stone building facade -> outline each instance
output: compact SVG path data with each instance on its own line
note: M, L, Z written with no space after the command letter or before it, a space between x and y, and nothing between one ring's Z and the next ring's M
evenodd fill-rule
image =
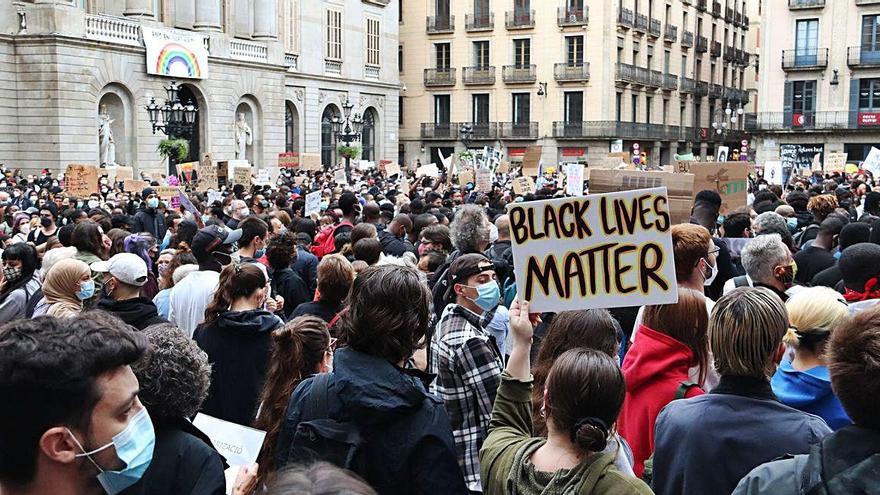
M322 153L325 166L338 163L329 118L342 113L342 103L348 99L367 120L362 142L366 160L396 159L399 85L397 65L398 25L397 3L383 0L7 0L0 3L0 161L11 168L61 170L69 163L99 164L98 114L105 108L111 119L118 164L153 169L165 166L155 149L164 134L154 133L145 107L153 96L161 105L171 78L148 74L142 28L198 34L208 52L208 77L200 79L176 79L181 85L181 99L198 107L196 129L190 141L191 160L209 151L215 160L234 159L236 114L243 113L255 137L247 149L247 157L255 166L276 166L279 153L288 151Z

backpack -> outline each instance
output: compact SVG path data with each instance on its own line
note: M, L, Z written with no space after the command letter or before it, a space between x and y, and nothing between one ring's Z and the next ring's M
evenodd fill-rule
M751 286L746 275L741 275L743 276L738 276L733 279L735 288L745 287L749 287Z
M828 479L825 475L826 470L823 465L822 442L812 445L812 446L800 478L800 493L808 495L839 495L859 493L877 493L872 490L876 485L877 472L880 467L880 454L875 454L834 474Z
M651 486L653 475L653 452L650 457L645 460L642 479L647 485ZM699 386L697 384L688 382L681 382L674 395L673 401L674 400L684 399L691 388Z
M802 248L804 243L803 239L805 235L808 231L814 230L818 231L820 225L814 224L810 224L801 231L794 235L793 239L794 243L798 248Z
M363 452L365 441L358 427L352 423L339 421L329 418L328 402L329 398L328 387L333 373L321 373L312 378L312 385L301 420L296 429L290 451L289 458L297 463L311 463L319 461L326 461L338 467L351 470L362 475L366 472Z

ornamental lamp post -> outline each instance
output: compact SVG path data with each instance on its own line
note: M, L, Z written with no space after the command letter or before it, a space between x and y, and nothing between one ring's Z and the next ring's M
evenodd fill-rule
M155 97L150 97L149 103L145 106L152 128L153 135L158 130L165 134L169 139L182 138L188 138L192 136L198 111L198 109L190 99L185 104L180 101L180 87L173 79L168 86L164 88L166 92L166 101L161 106L156 102ZM169 166L176 166L176 160L170 160Z
M332 129L337 141L341 141L348 147L351 143L360 139L364 121L361 115L357 113L351 115L354 105L347 99L342 105L343 114L342 118L335 116L331 119ZM345 166L346 180L351 184L351 159L350 154L346 153L345 160Z

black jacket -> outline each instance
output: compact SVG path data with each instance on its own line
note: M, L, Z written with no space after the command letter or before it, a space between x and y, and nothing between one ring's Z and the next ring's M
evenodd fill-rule
M513 278L513 264L512 241L508 240L498 240L490 246L485 253L486 257L490 259L494 265L497 278L502 288L505 286L508 280Z
M414 494L443 494L454 495L467 493L462 474L457 462L448 416L440 399L428 393L422 380L432 378L418 371L401 369L380 358L361 353L349 348L342 348L335 353L333 376L328 385L329 418L347 422L354 422L365 437L365 472L358 473L381 495ZM290 447L304 407L308 401L313 381L309 378L302 382L292 395L284 422L275 447L275 464L279 467L298 461L290 456Z
M118 317L126 323L140 330L142 330L152 325L168 323L168 320L159 316L155 304L149 299L142 297L120 301L117 301L109 297L105 297L98 301L96 308L110 313Z
M161 242L165 235L166 231L165 217L153 208L141 208L134 216L132 228L133 233L147 232L153 235L157 242Z
M380 230L378 233L378 239L382 246L382 251L385 255L399 257L403 256L404 253L409 252L415 252L414 246L407 240L396 237L387 230Z
M284 305L283 310L284 318L288 320L293 311L301 304L312 300L308 285L289 267L283 269L273 271L271 275L271 287L273 295L281 295L284 299Z
M225 495L225 462L219 453L215 450L206 436L187 420L181 419L176 421L166 422L154 420L156 439L153 457L149 467L140 480L122 493L126 495L164 495L169 494L192 495Z
M252 310L241 312L231 311L223 312L216 321L196 327L193 338L207 354L212 367L212 376L208 395L202 406L202 413L242 425L250 425L255 418L259 399L271 350L271 332L283 324L278 316L263 310Z

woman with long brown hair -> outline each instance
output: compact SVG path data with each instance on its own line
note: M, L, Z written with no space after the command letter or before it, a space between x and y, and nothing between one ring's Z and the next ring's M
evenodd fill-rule
M254 427L267 432L258 458L260 483L268 482L268 477L274 470L274 454L275 444L283 424L290 396L302 380L317 373L328 372L332 369L332 359L336 339L331 339L326 322L319 318L311 316L305 316L293 320L282 327L272 332L272 353L260 401L260 406Z
M242 425L250 425L255 417L259 395L262 388L271 349L271 332L284 324L280 318L263 308L269 295L268 279L262 266L254 263L229 264L221 271L218 287L211 302L205 310L205 322L196 328L193 338L207 354L212 366L212 377L208 396L202 407L203 413Z

